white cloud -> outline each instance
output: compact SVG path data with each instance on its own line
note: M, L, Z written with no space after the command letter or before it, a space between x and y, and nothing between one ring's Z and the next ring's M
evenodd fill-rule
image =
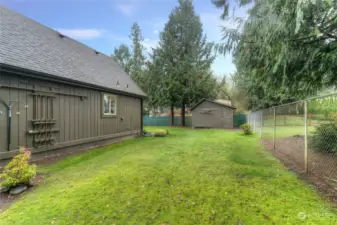
M55 30L67 36L77 40L89 40L96 39L102 37L104 30L100 29L72 29L56 28Z
M153 33L155 34L159 34L159 31L158 30L154 30Z
M121 3L117 3L116 6L117 9L124 14L128 16L132 15L136 10L137 8L137 1L133 0L134 1L129 1Z
M129 4L119 4L116 6L118 10L122 12L123 14L128 15L128 16L132 14L133 10L133 6Z

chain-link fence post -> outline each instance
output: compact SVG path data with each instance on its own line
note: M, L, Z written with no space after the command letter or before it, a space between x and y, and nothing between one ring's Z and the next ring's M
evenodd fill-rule
M256 131L256 112L255 112L253 117L254 119L253 123L254 129L253 127L254 134Z
M304 104L304 135L304 167L306 174L308 171L308 130L307 121L308 111L307 106L307 102L305 99Z
M262 134L263 124L263 110L261 110L260 113L260 138L262 138Z
M273 150L277 149L276 148L276 142L275 144L276 140L276 107L273 107L273 111L274 109L273 114L274 123L273 132Z

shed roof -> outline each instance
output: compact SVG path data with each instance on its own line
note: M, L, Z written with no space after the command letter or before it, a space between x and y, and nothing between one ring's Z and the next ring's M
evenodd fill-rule
M207 99L204 98L196 104L190 109L193 110L198 106L205 101L209 102L222 106L227 107L232 109L236 109L235 107L231 106L228 105L223 103L214 101Z
M5 7L0 5L0 65L5 66L9 66L50 75L69 81L79 82L107 89L139 96L145 96L145 94L130 77L123 70L114 59L95 50L66 36L62 35L56 31L28 18Z

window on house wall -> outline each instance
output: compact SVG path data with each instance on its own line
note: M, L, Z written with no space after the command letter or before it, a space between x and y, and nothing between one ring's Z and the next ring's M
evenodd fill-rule
M103 97L103 115L106 116L112 116L116 115L117 107L117 99L115 95L108 94L104 94Z

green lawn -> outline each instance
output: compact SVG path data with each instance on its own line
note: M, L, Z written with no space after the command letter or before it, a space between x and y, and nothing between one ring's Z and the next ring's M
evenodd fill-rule
M304 126L276 126L276 134L275 132L276 138L291 137L289 136L299 135L304 136L305 130ZM262 128L262 137L265 139L272 139L273 137L274 131L274 127L272 126L266 126ZM310 135L315 129L315 127L311 126L307 128Z
M263 121L264 125L268 126L273 126L274 124L274 122L279 126L295 125L300 126L304 126L304 115L300 116L282 115L277 115L276 117L276 121L274 121L274 120L273 116L265 117L264 116ZM316 122L315 120L314 122Z
M289 136L299 135L304 136L304 117L285 115L280 115L276 117L276 138L291 137ZM273 117L265 117L263 120L262 136L266 139L271 139L273 138L274 128L274 121ZM324 116L321 120L317 120L311 119L310 122L308 120L308 130L309 134L313 132L318 124L327 123L330 121L326 118ZM257 133L259 133L259 127L257 127ZM317 114L314 118L318 117Z
M244 136L237 132L214 130L195 130L171 128L169 136L164 138L148 138L126 141L120 144L113 145L62 161L51 166L40 168L46 175L45 183L25 196L0 215L0 225L13 224L37 225L52 224L133 224L175 224L179 225L194 224L258 224L336 224L337 216L334 210L317 195L313 189L303 182L297 179L295 175L288 171L266 151L262 150L256 136Z

